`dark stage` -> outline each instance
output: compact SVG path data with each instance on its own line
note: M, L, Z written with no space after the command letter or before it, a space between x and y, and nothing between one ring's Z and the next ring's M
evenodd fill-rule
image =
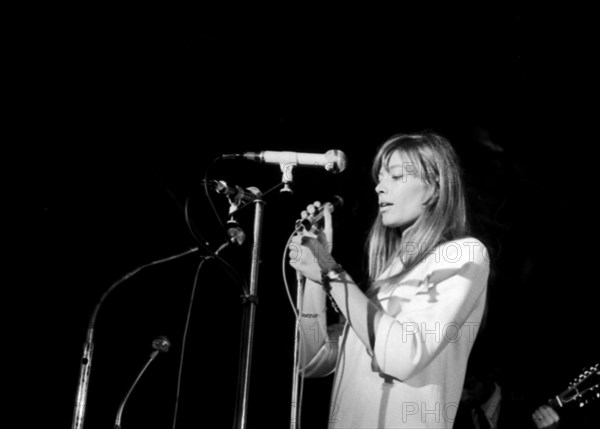
M201 187L204 176L266 191L282 180L278 166L239 160L214 161L222 154L265 150L322 153L332 148L344 151L348 168L336 176L320 168L296 167L293 194L268 193L265 204L248 422L249 428L289 427L294 321L282 279L281 264L285 242L300 211L311 201L343 196L345 205L335 212L335 256L356 279L362 279L363 247L368 227L376 212L376 198L369 168L377 146L393 133L432 129L450 138L465 163L475 231L490 243L495 270L490 286L489 325L478 341L475 359L492 369L503 389L508 427L528 427L530 411L560 391L587 366L597 363L597 310L595 274L597 232L595 159L597 109L586 103L597 95L590 34L583 11L507 9L469 14L458 11L368 17L359 10L304 20L294 13L251 21L244 17L204 12L100 19L84 15L76 19L18 16L7 40L8 70L4 100L8 129L6 166L16 168L8 185L17 242L14 251L18 273L10 283L11 331L16 332L13 372L26 403L25 421L42 419L43 426L66 427L71 424L81 356L89 318L101 295L116 281L139 266L200 246L197 237L214 250L227 239ZM152 351L152 340L163 334L173 342L169 352L158 355L132 393L123 414L123 428L172 426L185 322L201 251L144 269L119 285L108 297L98 313L85 428L111 428L120 403ZM220 263L210 259L198 274L183 364L177 427L233 427L242 306L240 289ZM326 428L330 378L305 381L302 415L303 427ZM226 248L220 255L247 280L252 246L253 209L245 209L237 218L248 237L243 246ZM221 219L227 218L227 199L211 193ZM287 275L292 287L296 278L288 266Z

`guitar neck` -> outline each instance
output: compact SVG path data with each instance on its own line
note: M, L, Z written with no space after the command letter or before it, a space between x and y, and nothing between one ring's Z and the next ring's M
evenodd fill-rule
M600 364L597 364L584 371L574 382L572 382L569 388L549 399L547 402L551 407L556 409L561 408L567 404L567 403L574 402L578 403L581 408L586 405L591 401L600 398L600 382L598 382L598 377L600 374L599 368Z
M548 398L547 404L551 407L555 409L558 409L563 407L564 405L559 396L560 395L557 395L553 397L549 399Z

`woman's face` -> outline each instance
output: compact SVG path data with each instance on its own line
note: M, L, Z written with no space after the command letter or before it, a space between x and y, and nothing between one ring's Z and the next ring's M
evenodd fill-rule
M413 224L424 211L426 206L424 204L430 197L433 189L421 179L420 167L396 151L389 158L387 166L383 164L378 176L378 183L375 189L378 195L380 216L384 225L391 228L405 228Z

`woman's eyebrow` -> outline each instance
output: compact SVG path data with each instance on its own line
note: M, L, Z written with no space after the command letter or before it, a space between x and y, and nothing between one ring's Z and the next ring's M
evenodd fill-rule
M387 166L387 170L389 171L393 169L399 169L397 168L403 169L404 165L405 164L392 164Z
M394 164L392 165L386 166L382 166L379 171L378 174L380 177L383 173L384 174L387 172L391 172L391 170L403 169L403 165L401 164Z

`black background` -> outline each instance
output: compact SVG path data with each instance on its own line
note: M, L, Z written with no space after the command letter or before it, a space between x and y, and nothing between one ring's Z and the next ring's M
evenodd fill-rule
M465 162L476 231L487 239L495 253L495 275L491 284L490 324L476 358L496 369L516 428L532 408L563 388L585 366L598 361L591 348L596 338L595 263L596 217L595 200L596 93L592 28L586 10L504 8L492 10L379 11L372 15L358 8L327 13L315 10L216 11L30 10L9 15L5 41L6 169L10 235L17 234L8 269L15 269L6 306L17 341L10 351L16 365L6 368L18 381L14 396L27 410L21 416L61 427L70 425L87 322L102 293L122 276L141 265L198 246L185 223L184 206L193 225L214 250L226 238L200 185L205 176L267 191L282 179L277 166L215 159L219 154L266 150L286 150L321 153L333 148L345 151L349 167L340 176L309 168L295 170L295 194L270 193L266 198L249 412L249 427L288 427L290 411L294 320L283 285L281 267L284 245L298 213L310 202L341 194L347 203L336 214L336 256L357 279L361 279L362 245L375 208L369 166L378 144L393 133L432 129L451 139ZM129 400L123 416L123 427L171 427L186 314L199 260L196 254L143 270L118 287L102 305L97 322L85 427L111 427L119 404L151 352L151 341L159 335L169 336L174 346L152 363ZM197 427L211 420L226 428L233 425L241 313L240 290L218 263L211 260L200 272L191 315L180 396L178 427ZM325 427L330 379L306 381L303 418L306 427ZM248 279L253 213L248 209L238 217L249 238L242 247L225 249L222 256ZM216 209L225 218L227 201L214 195Z

